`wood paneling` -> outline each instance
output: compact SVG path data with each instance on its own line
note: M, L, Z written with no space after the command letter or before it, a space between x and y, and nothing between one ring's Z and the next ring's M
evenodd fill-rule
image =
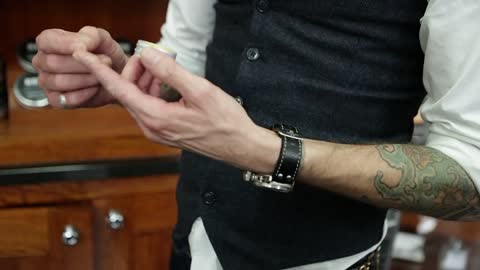
M171 251L171 246L172 242L171 237L171 231L165 231L163 232L154 233L146 235L141 235L135 238L134 249L134 265L132 270L152 270L169 269L169 262Z
M16 110L10 113L9 125L0 126L0 166L26 166L30 164L76 162L98 160L121 159L139 157L155 157L178 154L178 150L170 148L148 141L128 114L123 108L113 106L99 109L62 111L49 109L41 110Z
M5 250L1 248L2 244L18 242L18 247L10 245L9 258L0 258L0 270L92 270L167 269L171 242L170 235L176 219L176 211L174 191L177 183L177 175L163 175L95 181L57 182L53 179L49 183L0 186L0 222L0 253ZM123 108L112 106L94 110L81 110L63 111L50 109L30 110L19 107L14 99L10 97L10 119L0 123L0 167L20 166L24 167L40 164L141 158L178 155L180 151L148 142L135 123ZM16 62L15 52L17 46L27 38L33 38L46 28L60 28L75 32L87 24L107 29L114 37L131 39L134 43L138 38L153 41L160 39L160 27L164 20L168 0L91 0L75 1L53 0L0 0L0 52L7 60L9 90L15 81L23 72ZM15 212L20 217L4 215L21 231L23 225L36 225L33 233L44 241L31 240L34 244L29 245L22 237L13 236L2 239L2 233L8 232L1 224L3 211L19 211L19 209L6 210L5 207L37 207L27 213ZM73 247L64 246L61 240L61 234L66 224L74 224L80 231L80 243ZM126 219L125 227L116 231L106 226L105 217L110 209L116 209L123 213ZM36 255L17 258L19 254ZM26 218L29 222L23 222L22 218ZM39 222L44 226L36 226Z
M1 234L0 240L0 249L4 258L0 258L0 269L7 270L94 270L94 265L93 228L91 207L88 205L76 205L74 206L60 206L44 208L32 208L4 210L0 211L0 216L11 218L10 224L17 222L18 229L11 228L7 231L3 224L8 224L7 220L0 220ZM73 246L66 246L62 240L62 234L66 225L74 225L79 232L80 236L78 244ZM32 244L37 239L41 239L41 252L37 252L32 248ZM23 254L9 254L3 252L14 249L18 250L22 250ZM8 231L12 234L10 237Z
M94 270L94 263L93 226L93 220L91 207L88 205L84 206L66 206L51 208L50 228L50 252L48 260L49 266L48 270ZM65 226L70 224L73 225L78 229L80 236L78 244L74 246L65 246L61 237L64 230Z
M97 252L96 269L109 270L127 270L132 269L133 254L132 254L132 244L135 240L131 232L133 225L136 221L133 216L131 205L133 200L132 196L126 196L126 197L109 200L97 200L93 202L96 224L95 223L96 235L96 248ZM106 221L106 218L110 210L115 210L122 214L125 218L124 228L116 230L111 229Z
M3 200L3 206L25 206L22 208L0 209L0 256L0 269L5 270L88 270L93 269L110 270L123 270L138 269L147 270L167 269L171 247L171 235L176 219L175 188L178 177L169 175L138 178L60 183L48 183L37 185L0 186L0 193L11 199ZM78 245L71 247L63 245L61 237L64 227L70 223L80 230L80 241ZM109 210L118 210L125 218L124 227L119 230L114 230L107 225L106 218ZM50 205L43 207L28 208L28 205Z
M143 39L154 41L160 39L160 27L164 21L167 4L168 0L143 0L139 1L133 0L74 0L70 1L58 0L1 0L0 5L0 53L6 56L9 62L15 61L15 52L16 46L28 37L36 37L42 30L50 28L60 28L72 31L78 31L82 26L91 25L104 28L111 32L113 37L124 37L132 40Z
M148 142L130 116L120 107L111 107L93 110L83 110L63 111L47 109L37 110L27 110L19 107L10 93L10 121L0 123L0 166L26 166L30 164L45 163L75 162L111 159L121 159L135 157L154 157L179 151ZM50 28L60 28L77 32L82 26L91 25L104 28L111 32L112 36L130 39L134 42L139 39L157 41L160 37L160 28L164 21L168 0L92 0L74 1L52 0L47 1L29 0L0 0L0 54L7 59L8 80L9 90L13 87L14 81L23 73L16 61L16 47L27 38L36 36L43 30Z
M31 209L20 209L0 210L0 257L8 257L12 258L19 257L23 257L46 256L49 251L48 226L49 224L49 211L45 208Z
M177 218L176 198L174 192L166 192L164 193L147 194L139 196L136 196L132 206L132 216L135 221L132 225L132 229L135 234L143 234L161 231L161 230L165 230L169 231L172 230Z
M169 198L173 196L176 187L178 175L164 175L162 176L151 176L121 179L114 179L94 181L53 182L47 183L22 185L0 186L0 207L9 207L29 205L48 204L54 204L92 200L100 198L111 198L122 197L130 194L145 193L170 193ZM173 200L171 205L166 205L165 211L173 211L167 208L176 207Z
M98 237L96 238L98 254L97 269L108 270L120 270L137 269L146 270L167 269L170 254L171 244L171 235L176 219L175 197L173 192L167 193L158 193L142 194L109 200L100 200L94 201L94 206L97 223L96 228ZM119 230L113 230L105 223L105 219L110 209L116 210L124 215L125 219L125 224L123 228Z

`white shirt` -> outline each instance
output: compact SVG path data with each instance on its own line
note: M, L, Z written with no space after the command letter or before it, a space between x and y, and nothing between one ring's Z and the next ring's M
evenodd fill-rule
M480 185L480 127L480 0L430 0L425 15L421 20L420 41L425 54L424 75L424 85L428 93L420 110L423 118L429 126L426 139L426 145L439 150L454 159L470 174L478 189ZM205 71L206 47L214 32L215 14L213 7L217 0L170 0L166 22L162 29L163 36L161 43L176 50L179 54L177 61L183 66L198 75L203 76ZM192 258L191 270L222 270L222 267L211 244L201 218L197 218L193 225L189 237L189 241ZM307 270L346 269L375 249L380 243L360 253L330 261L295 267L288 270ZM386 230L384 225L384 236Z

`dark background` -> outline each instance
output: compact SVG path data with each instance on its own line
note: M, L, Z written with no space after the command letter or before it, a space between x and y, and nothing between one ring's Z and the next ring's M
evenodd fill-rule
M164 21L168 0L52 0L0 0L0 55L4 57L9 65L16 61L15 56L16 47L26 39L35 37L43 30L50 28L59 28L71 31L78 31L82 26L91 25L106 29L116 38L127 38L134 42L139 39L143 39L151 41L158 41L160 37L160 28Z

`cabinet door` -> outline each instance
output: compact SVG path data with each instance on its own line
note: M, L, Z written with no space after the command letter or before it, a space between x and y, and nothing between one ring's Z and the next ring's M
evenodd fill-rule
M95 217L96 223L95 228L98 233L97 238L97 256L96 269L107 270L151 270L168 269L171 246L171 234L176 221L176 204L174 191L137 195L115 199L94 201Z
M97 200L93 202L94 209L96 238L95 239L97 249L96 256L95 269L100 270L126 270L131 269L132 259L131 249L132 225L133 219L131 215L131 204L132 199L129 197L103 200Z
M47 207L0 210L0 269L7 270L93 270L92 214L90 206L70 206L66 207Z
M168 269L172 242L171 235L177 219L177 212L176 201L174 192L169 193L163 193L140 196L136 197L133 203L133 214L135 219L134 228L134 234L135 234L133 246L134 248L135 260L132 270L149 270Z

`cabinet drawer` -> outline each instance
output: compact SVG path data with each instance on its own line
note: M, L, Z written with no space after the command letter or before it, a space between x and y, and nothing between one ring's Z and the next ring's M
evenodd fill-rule
M18 209L4 210L0 211L0 257L22 257L45 256L49 253L49 233L48 229L49 221L49 209L45 208L37 208L35 209Z
M75 206L42 207L10 209L0 210L0 269L5 270L15 269L82 270L93 270L93 229L92 208L87 205L73 205Z

